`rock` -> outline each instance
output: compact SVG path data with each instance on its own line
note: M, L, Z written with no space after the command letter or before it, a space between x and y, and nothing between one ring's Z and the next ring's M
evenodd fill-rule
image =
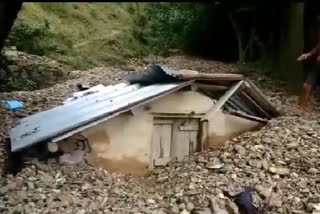
M153 199L149 199L146 201L150 204L155 204L155 201Z
M262 186L257 186L256 188L261 196L264 198L262 199L269 199L272 193L272 187L267 188Z
M78 164L82 162L83 162L84 159L85 151L81 150L77 150L72 153L67 153L59 157L59 162L61 163L72 164L70 165Z
M179 206L175 204L174 206L173 204L173 207L171 209L172 212L175 213L179 213Z
M85 214L86 213L84 209L81 209L77 211L76 214Z
M286 175L290 174L290 170L288 168L280 167L269 167L269 172L276 174L282 175Z
M263 141L263 142L267 144L271 144L272 143L272 139L267 137L268 138L264 138Z
M226 201L226 210L227 210L229 214L239 214L239 210L237 206L234 202L229 199Z
M215 198L211 198L209 204L211 212L215 214L227 214L229 213L225 210L220 208Z
M188 211L192 211L194 208L194 204L190 202L188 202L186 208Z
M243 156L244 155L246 154L246 151L244 147L240 145L235 145L235 147L234 147L237 152L238 153Z
M7 191L12 191L17 189L18 184L16 182L13 182L9 183L6 187Z
M265 170L267 170L269 167L269 165L266 159L263 159L262 161L262 165Z
M35 189L35 186L33 182L27 182L28 189L31 190Z
M194 210L193 209L192 214L213 214L210 209L211 208L205 208L203 209Z
M179 213L182 214L189 214L191 212L189 212L185 209L184 208L182 212Z
M298 148L299 144L300 143L294 142L287 144L287 148L289 149L293 149Z
M281 207L283 203L279 194L273 193L272 195L271 193L270 204L272 206Z
M318 174L319 172L319 170L315 168L310 168L309 170L308 168L308 173L311 174Z
M179 203L179 208L180 210L184 210L186 207L187 206L183 203L181 203L180 205Z
M14 73L19 71L19 67L15 65L9 65L8 68L11 72L15 72Z

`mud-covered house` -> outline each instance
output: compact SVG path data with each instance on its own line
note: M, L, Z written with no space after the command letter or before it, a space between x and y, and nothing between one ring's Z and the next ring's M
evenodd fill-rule
M92 165L116 172L138 174L144 174L154 167L166 165L171 160L181 160L196 152L200 152L209 147L221 146L227 140L247 131L253 130L262 126L270 119L278 114L272 106L255 85L238 74L206 74L188 70L177 71L161 66L150 66L147 71L128 78L128 82L115 85L94 87L77 93L63 104L52 109L38 113L22 119L20 124L11 131L11 144L12 152L27 150L38 144L46 145L49 152L63 151L60 161L71 162L86 161Z

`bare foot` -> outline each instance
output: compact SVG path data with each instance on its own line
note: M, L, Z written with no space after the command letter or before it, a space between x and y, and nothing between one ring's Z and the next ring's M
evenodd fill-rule
M299 109L301 110L300 111L299 116L303 118L303 119L307 119L306 120L310 118L310 113L304 110Z

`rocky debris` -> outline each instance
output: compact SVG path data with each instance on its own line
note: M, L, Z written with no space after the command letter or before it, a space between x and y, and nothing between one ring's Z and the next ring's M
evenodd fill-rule
M8 175L0 179L0 212L7 213L134 213L152 213L156 214L175 213L194 213L211 214L217 210L222 213L239 214L238 206L223 194L223 190L235 195L242 191L242 186L250 186L253 190L252 194L254 203L265 213L280 214L319 213L320 183L319 176L320 164L320 143L319 102L315 99L311 109L311 117L308 121L298 117L288 108L295 105L297 98L288 96L281 87L280 83L272 82L266 78L252 76L254 80L276 107L283 110L284 115L271 121L260 130L246 133L228 142L225 147L197 154L178 163L173 162L164 167L157 168L148 176L140 178L109 173L104 170L94 168L84 164L71 165L64 165L59 163L43 164L38 162L30 163L15 177ZM115 67L106 67L96 68L86 71L75 71L71 72L74 78L67 81L63 84L57 84L52 87L31 92L23 91L0 94L0 100L19 99L25 103L24 116L53 107L61 103L73 93L78 91L77 84L86 83L93 85L102 84L107 85L119 82L123 74L141 69L149 60L132 62L127 69ZM175 56L161 61L169 66L173 65L177 68L186 68L208 72L220 69L224 71L231 69L229 65L187 57ZM0 120L4 121L0 126L0 154L3 158L6 154L3 146L8 135L8 130L15 125L21 117L12 112L0 107Z
M60 163L64 163L71 164L71 165L78 164L82 162L83 162L85 154L85 151L80 150L76 150L78 151L75 151L71 153L66 153L64 154L59 157L59 161Z
M70 71L70 67L57 62L46 57L29 54L23 52L17 51L15 47L12 47L3 49L3 54L0 60L0 91L27 90L32 90L44 88L54 85L54 84L63 82L67 79L72 78Z

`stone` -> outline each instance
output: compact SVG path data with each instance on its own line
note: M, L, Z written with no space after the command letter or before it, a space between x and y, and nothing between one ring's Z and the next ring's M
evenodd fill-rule
M85 154L85 151L81 150L78 150L71 153L68 153L64 154L59 157L59 162L61 163L72 164L70 165L78 164L82 162L83 162Z
M27 182L28 189L31 190L35 189L35 186L33 182Z
M237 205L232 201L231 201L229 198L226 202L225 206L227 211L228 211L229 214L239 214L239 209Z
M194 208L194 204L190 202L188 202L186 208L188 211L192 211Z
M298 148L299 144L298 142L294 142L287 144L287 146L288 149L293 149Z
M270 205L272 206L281 207L283 203L279 194L275 193L272 193L271 196L270 201Z
M193 210L193 212L191 213L196 214L213 214L209 208L205 208L203 209Z
M182 212L179 213L182 214L189 214L191 212L189 212L185 209L184 208Z
M150 204L155 204L155 200L151 199L149 199L146 201Z
M315 168L311 167L313 168L308 169L308 173L311 174L318 174L319 172L319 170Z
M181 203L180 205L179 203L179 208L180 210L184 210L186 207L185 203Z
M235 145L235 147L234 147L237 152L238 153L243 156L244 155L246 154L246 150L243 146L239 145Z
M264 138L263 141L263 142L267 144L271 144L272 143L272 139L267 137L268 138Z
M81 209L77 211L76 214L85 214L87 212L83 209Z
M14 73L19 71L19 67L16 65L9 65L8 68L10 71Z
M280 175L286 175L290 174L290 170L288 168L282 167L269 167L269 172Z
M179 206L176 204L174 204L171 209L172 212L175 213L179 213Z
M7 190L10 191L16 190L18 185L17 182L12 182L7 185Z

